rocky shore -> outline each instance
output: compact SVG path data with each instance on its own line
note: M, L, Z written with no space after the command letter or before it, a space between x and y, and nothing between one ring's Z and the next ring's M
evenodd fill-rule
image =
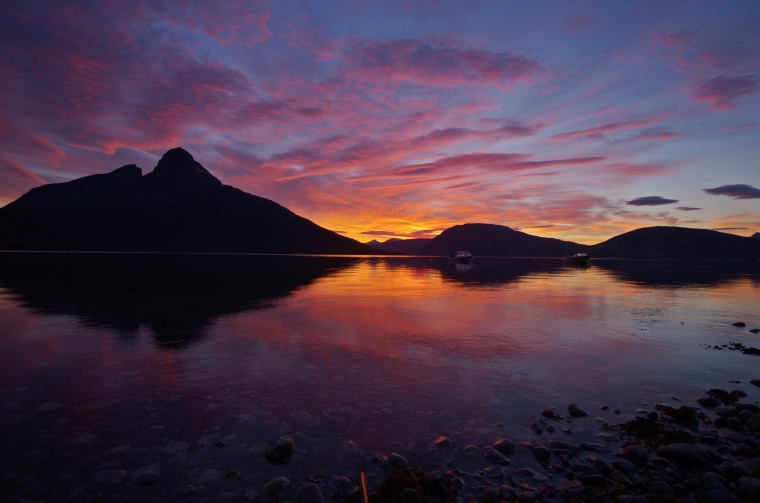
M395 454L378 460L389 475L369 501L411 503L423 501L477 501L481 503L555 501L574 501L635 503L658 501L717 503L760 501L760 407L753 403L739 403L747 394L737 390L708 389L705 396L696 400L696 407L684 404L677 407L661 404L639 410L636 418L620 423L600 423L600 443L557 440L515 443L505 437L486 447L468 446L473 452L480 451L491 464L474 473L460 470L426 472L421 469L410 469L402 458ZM575 404L568 404L568 415L563 417L550 409L531 427L535 433L554 432L573 421L589 415ZM520 450L528 451L542 468L538 471L513 462ZM437 445L445 445L445 440L439 439ZM760 379L751 382L760 387Z
M332 460L325 460L324 467L312 466L309 474L290 469L299 455L299 438L284 434L269 442L234 450L235 436L218 434L194 443L177 441L150 452L123 446L101 456L93 473L80 473L75 481L43 476L41 459L32 464L21 455L18 469L4 474L5 497L10 501L236 501L320 503L326 500L358 502L357 476L360 470L368 474L370 503L472 502L476 503L570 501L637 503L646 501L714 503L760 501L760 406L748 399L745 390L709 389L691 404L672 397L669 403L644 404L639 410L624 413L606 406L590 412L572 402L563 410L548 409L539 413L523 432L530 436L519 439L496 437L486 443L463 444L445 435L433 436L426 448L429 464L416 463L420 456L414 452L366 452L351 441L335 448L335 455L360 460L355 469L334 470ZM593 440L578 441L575 431L593 431ZM50 484L76 488L51 492ZM77 439L80 445L88 445L88 438ZM749 384L760 387L760 379Z

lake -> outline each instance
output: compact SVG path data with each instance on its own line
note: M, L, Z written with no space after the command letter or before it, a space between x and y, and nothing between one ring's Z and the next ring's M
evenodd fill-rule
M571 401L590 413L590 417L562 423L560 429L542 435L599 442L599 424L629 419L657 402L691 403L712 387L743 390L756 403L760 390L748 381L760 377L760 357L713 347L735 342L760 348L760 336L748 331L760 327L760 267L751 263L595 260L587 267L568 266L555 259L476 258L473 265L450 264L446 258L132 254L0 253L0 395L2 405L0 441L1 492L12 497L50 501L121 501L198 500L251 495L271 479L285 475L291 482L282 497L291 500L300 482L318 480L326 494L362 469L376 485L384 475L373 459L399 452L412 466L476 471L490 464L468 445L480 448L500 438L536 442L536 420L549 408L564 416ZM296 452L287 465L271 465L263 455L266 444L285 434L295 439ZM161 468L150 485L119 478L151 464ZM441 435L450 440L444 448L434 445Z

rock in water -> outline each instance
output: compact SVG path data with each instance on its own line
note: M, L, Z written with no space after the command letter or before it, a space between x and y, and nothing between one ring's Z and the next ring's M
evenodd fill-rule
M568 413L571 417L577 418L581 417L585 417L589 415L587 412L572 402L567 405Z
M314 483L306 483L300 488L296 494L294 499L294 503L323 503L323 496L320 489L318 485Z
M712 464L712 459L708 453L694 445L681 443L675 443L660 447L657 451L657 454L664 458L669 459L685 467L705 467Z
M271 464L280 465L287 463L289 461L295 450L295 444L293 438L289 436L282 436L275 441L270 443L265 450L265 457Z
M131 478L134 482L145 484L155 482L160 479L161 475L161 467L157 464L150 464L139 469L132 473Z
M514 454L515 450L515 444L511 440L504 438L498 440L492 444L492 447L501 453L507 456Z

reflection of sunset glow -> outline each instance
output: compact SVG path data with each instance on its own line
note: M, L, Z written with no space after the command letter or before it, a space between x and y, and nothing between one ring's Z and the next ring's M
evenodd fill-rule
M738 267L674 261L596 261L586 268L568 267L558 260L477 259L468 268L437 258L218 256L183 257L180 271L194 270L190 288L176 288L177 276L158 273L181 258L140 257L154 283L121 277L120 289L111 289L112 280L47 268L40 277L0 268L0 324L8 330L0 342L0 402L4 403L0 445L15 455L0 456L0 468L9 470L18 452L35 454L35 472L51 476L90 477L104 466L142 466L160 459L163 480L169 485L194 477L208 466L238 468L244 458L245 484L260 487L271 479L272 467L260 453L266 444L284 433L297 439L297 456L287 468L289 478L301 481L315 473L354 474L356 464L381 452L401 452L419 466L438 466L444 454L452 465L474 473L488 461L457 448L443 452L429 444L442 433L458 445L488 445L498 438L536 441L528 426L542 410L553 408L560 412L570 400L607 419L601 405L622 409L621 419L635 417L642 402L673 396L688 399L727 376L745 383L756 376L756 357L707 348L749 333L730 324L737 320L753 321L760 294L757 274ZM597 421L571 423L574 441L599 441ZM101 265L136 258L103 255ZM742 388L756 401L759 391L748 384ZM124 484L113 490L141 490L137 484ZM377 466L375 482L385 475Z

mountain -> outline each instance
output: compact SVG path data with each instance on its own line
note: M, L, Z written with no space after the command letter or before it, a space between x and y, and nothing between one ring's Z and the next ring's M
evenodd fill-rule
M470 223L455 226L445 230L439 235L431 239L389 240L374 247L393 253L420 255L448 255L457 250L468 250L476 256L535 256L560 257L583 250L588 247L576 243L557 239L534 236L500 225L476 223Z
M73 250L276 253L368 254L377 253L375 249L321 227L272 201L223 184L182 148L174 148L164 154L152 172L143 176L141 168L128 164L109 173L88 176L68 182L37 187L0 209L0 250Z
M756 232L750 237L754 239L760 240L760 232Z
M588 252L594 257L650 259L704 259L727 260L754 260L760 258L760 240L704 229L659 226L639 229L625 233L591 247Z

